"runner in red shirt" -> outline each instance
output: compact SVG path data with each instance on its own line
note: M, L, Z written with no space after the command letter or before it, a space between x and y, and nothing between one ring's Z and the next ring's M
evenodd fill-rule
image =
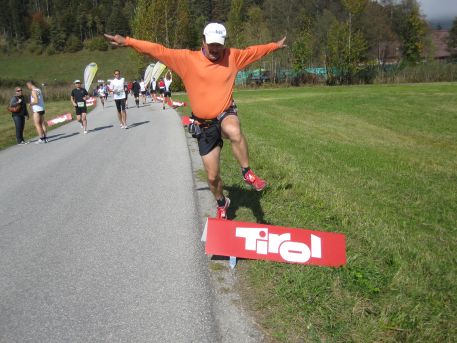
M223 196L223 188L220 172L220 154L223 143L222 137L230 139L233 153L240 164L244 180L258 191L264 189L266 182L254 174L249 167L249 159L247 142L241 130L236 108L232 95L237 72L268 54L278 49L285 47L285 37L274 43L252 46L245 49L225 48L226 29L223 25L216 23L210 23L205 28L203 33L202 48L199 52L183 49L169 49L159 44L135 39L118 35L113 36L105 34L106 38L115 46L129 46L141 53L146 54L160 61L166 65L180 76L186 88L195 121L198 125L197 130L201 132L196 134L198 142L200 154L207 173L208 184L217 202L217 218L226 219L226 211L230 203L229 199Z

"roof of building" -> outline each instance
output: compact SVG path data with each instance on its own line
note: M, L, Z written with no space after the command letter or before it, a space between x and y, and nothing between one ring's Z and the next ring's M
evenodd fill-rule
M449 31L447 30L433 30L431 33L431 37L433 45L434 45L436 50L434 54L436 59L443 59L448 58L451 56L451 52L448 47L448 43Z

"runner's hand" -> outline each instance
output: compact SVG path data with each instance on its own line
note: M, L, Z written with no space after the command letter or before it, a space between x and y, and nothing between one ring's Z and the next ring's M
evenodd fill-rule
M117 34L114 36L106 34L104 34L105 38L113 45L118 46L125 46L125 37L122 36Z
M276 42L279 46L279 48L284 48L288 46L285 44L284 43L286 39L286 37L285 35L282 39Z

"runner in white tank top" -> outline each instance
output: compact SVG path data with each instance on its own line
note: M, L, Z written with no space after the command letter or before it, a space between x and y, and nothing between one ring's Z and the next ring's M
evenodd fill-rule
M40 144L49 142L46 136L47 129L45 119L44 121L45 108L42 91L35 85L33 81L28 81L26 84L28 88L31 92L31 97L30 104L33 114L33 119L36 130L39 137L35 144Z

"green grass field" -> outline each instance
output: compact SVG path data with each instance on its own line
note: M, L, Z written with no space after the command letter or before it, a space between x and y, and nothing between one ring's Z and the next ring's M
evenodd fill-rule
M98 66L98 71L95 80L112 78L114 69L120 69L123 76L130 80L138 77L132 57L133 55L133 50L126 48L118 48L104 52L84 50L76 53L71 53L58 54L50 56L44 55L36 55L25 53L8 55L0 54L0 79L18 79L23 80L31 79L35 80L39 83L69 82L70 84L76 79L83 79L84 68L91 62L96 62Z
M232 200L230 215L232 219L343 233L347 236L347 265L338 269L242 260L237 271L242 275L240 288L246 302L273 338L281 342L457 342L457 253L457 84L416 84L404 85L299 88L235 92L243 128L249 143L252 168L269 182L269 187L260 194L245 188L228 142L223 150L222 172L226 193Z
M10 113L5 110L0 117L0 150L12 145L16 145L15 127ZM45 103L46 109L45 120L49 120L61 114L70 112L75 119L74 109L70 101L67 101L61 101L47 102ZM29 113L30 119L25 121L24 138L28 141L37 136L37 134L33 122L32 114L29 108ZM48 129L55 128L63 124L58 124ZM90 106L88 110L89 112L92 108Z

